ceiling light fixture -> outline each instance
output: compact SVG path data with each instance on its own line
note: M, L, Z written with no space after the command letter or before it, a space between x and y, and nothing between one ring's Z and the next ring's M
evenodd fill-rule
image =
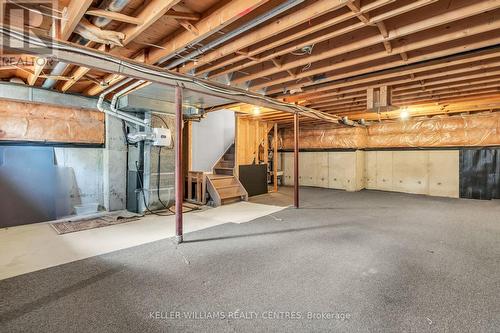
M410 116L409 112L407 108L408 107L406 107L402 109L400 113L400 118L403 120L407 120Z

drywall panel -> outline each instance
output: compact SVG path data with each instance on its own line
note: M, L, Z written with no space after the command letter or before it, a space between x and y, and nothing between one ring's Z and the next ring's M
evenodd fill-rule
M377 189L377 152L375 151L369 151L365 152L365 167L364 172L365 184L365 188L370 189Z
M218 160L235 140L235 117L233 111L225 110L210 112L199 122L192 122L192 170L199 171L211 172L213 167Z
M429 151L429 195L458 198L459 196L459 150L446 151Z
M377 177L376 184L377 184L376 189L389 191L393 191L393 151L377 151L376 162L377 160L376 167L376 173Z
M428 194L428 157L429 155L427 151L393 151L393 190L399 192L422 194Z

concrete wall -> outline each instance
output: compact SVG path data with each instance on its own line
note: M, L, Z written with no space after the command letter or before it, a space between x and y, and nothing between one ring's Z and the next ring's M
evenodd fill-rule
M164 209L163 203L168 206L173 205L175 198L175 149L172 147L161 147L160 168L160 174L158 174L158 160L160 148L149 144L146 146L150 156L149 161L150 159L149 175L145 175L145 179L149 179L148 193L149 197L148 204L151 209ZM175 115L168 115L166 114L161 116L168 126L174 138L176 134L175 121ZM156 116L151 118L152 126L155 127L166 127L162 120ZM160 195L161 203L158 198L158 177L160 177Z
M459 198L459 150L423 150L421 151L367 151L339 152L300 152L299 157L299 181L301 186L311 186L345 190L350 191L358 191L365 188L370 189ZM285 185L293 185L293 153L282 153L282 161Z
M69 176L64 182L70 193L67 199L70 207L81 204L94 203L99 203L100 206L104 206L103 179L103 149L99 148L55 148L55 160L58 167L70 168Z
M64 186L69 188L70 197L68 199L71 206L82 204L97 202L103 208L109 211L113 211L126 209L127 152L122 126L121 120L110 116L106 116L106 141L105 148L55 148L55 154L57 166L69 168L72 172L72 177L66 177Z
M365 152L366 163L365 164L365 172L366 188L390 191L430 195L459 198L459 150L425 150L423 151L371 151Z
M235 120L234 111L224 110L207 113L207 117L198 123L193 121L192 128L192 170L211 172L214 165L227 149L234 141L235 137Z
M106 210L111 211L126 209L127 173L127 148L121 120L112 116L106 115L106 146L103 152L103 184L104 206Z

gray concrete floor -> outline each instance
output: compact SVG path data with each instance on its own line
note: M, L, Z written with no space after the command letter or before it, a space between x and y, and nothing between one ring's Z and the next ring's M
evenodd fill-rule
M292 208L243 224L225 224L186 235L186 243L177 247L168 239L0 281L0 332L280 332L304 331L373 332L500 332L500 202L449 199L370 191L351 193L333 190L305 188L301 190L303 209L296 210ZM198 319L175 318L192 316L194 311Z

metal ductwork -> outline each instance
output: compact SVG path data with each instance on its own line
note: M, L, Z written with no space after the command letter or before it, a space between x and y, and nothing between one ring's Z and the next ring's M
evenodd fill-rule
M131 0L105 0L99 8L114 12L119 12L123 10L130 1ZM53 69L50 75L55 77L63 75L64 72L69 64L63 62L59 62ZM95 17L90 21L95 27L101 28L109 24L112 20L107 18L99 17ZM46 89L51 89L55 86L58 81L54 79L49 78L43 83L42 87ZM75 42L81 45L86 45L89 41L87 38L79 37Z
M55 91L51 91L26 85L15 83L0 83L0 99L12 100L16 101L41 104L44 104L69 107L77 109L89 109L96 110L96 99L79 95L63 94Z

